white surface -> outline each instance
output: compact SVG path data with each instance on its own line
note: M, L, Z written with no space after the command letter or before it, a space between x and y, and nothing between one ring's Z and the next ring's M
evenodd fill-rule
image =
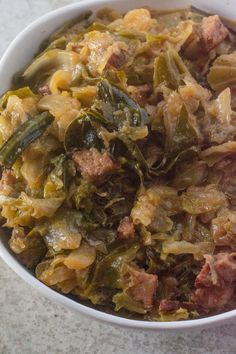
M46 300L42 300L40 295L34 295L31 300L32 291L15 276L7 281L6 272L0 267L0 353L40 353L44 352L53 353L70 353L77 352L85 353L89 349L89 353L113 353L127 353L133 349L137 353L209 353L236 353L236 342L233 336L236 326L230 325L219 330L205 331L201 335L197 333L184 335L168 335L155 333L149 334L112 328L84 318L77 314L73 314L57 305L50 305ZM64 5L70 1L47 1L25 0L15 1L10 0L0 1L1 16L0 21L1 38L0 51L4 48L5 44L28 23L41 14L59 5ZM224 332L224 337L219 333ZM55 335L55 344L53 337Z

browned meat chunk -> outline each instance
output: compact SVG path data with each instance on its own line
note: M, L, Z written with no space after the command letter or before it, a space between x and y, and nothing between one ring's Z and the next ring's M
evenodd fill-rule
M218 15L213 15L215 16L204 17L202 21L201 32L201 40L203 45L206 52L208 52L215 48L218 45L227 37L228 33L228 31L221 21Z
M216 277L214 281L212 279L211 269L209 263L207 259L206 261L197 277L196 276L195 285L196 288L201 287L211 287L213 284L213 282L216 286L216 284L220 285L219 283L219 279L216 273L215 272L215 277ZM208 257L214 259L212 258L214 257L210 256Z
M158 279L157 275L149 274L144 272L144 271L133 269L135 268L129 267L129 270L128 275L130 280L129 280L131 285L129 289L129 294L134 300L142 303L144 307L144 308L148 309L152 307L154 302L154 295L155 295L158 283Z
M200 306L206 309L221 309L225 307L226 305L230 305L233 299L235 289L235 285L231 284L230 285L230 286L219 287L215 286L209 287L205 287L196 289L194 296L194 301Z
M2 194L6 195L10 195L12 190L12 188L17 181L15 176L12 170L7 169L3 171L2 176L0 182L0 190Z
M197 305L191 302L183 302L171 300L166 299L162 299L159 306L159 311L162 312L175 311L179 309L180 308L184 308L190 311L195 310Z
M179 301L176 301L164 299L162 300L161 301L159 307L159 311L161 312L165 312L178 310L181 306L181 305Z
M236 253L220 253L214 256L207 256L206 261L201 271L197 277L195 283L196 290L192 299L200 306L207 309L215 308L216 309L220 309L228 305L234 301L235 292L236 288Z
M134 225L131 218L129 217L124 217L120 222L119 226L117 230L118 236L118 238L123 239L133 239L135 235L135 232Z
M38 93L44 96L51 94L51 92L49 86L50 85L45 84L47 85L42 86L38 88Z
M126 56L124 52L122 51L121 51L118 53L113 52L109 59L107 63L108 66L112 66L117 69L119 69L125 64L126 60Z
M215 269L218 275L227 282L235 282L236 280L236 253L220 253L215 256Z
M232 282L236 281L236 253L228 253L224 252L216 254L215 256L209 256L211 255L206 256L206 261L201 271L198 275L195 282L196 287L205 286L209 286L214 285L221 286L225 282Z
M203 54L203 55L209 52L216 47L226 38L229 33L227 29L223 24L220 19L218 15L213 15L215 16L204 17L200 26L195 29L192 34L187 41L185 45L184 51L185 55L188 59L199 59L199 55Z
M104 181L104 178L108 175L118 171L120 167L118 163L113 161L111 157L106 153L100 153L95 147L90 149L84 149L73 153L72 157L82 174L83 175L89 178L96 183L100 183Z

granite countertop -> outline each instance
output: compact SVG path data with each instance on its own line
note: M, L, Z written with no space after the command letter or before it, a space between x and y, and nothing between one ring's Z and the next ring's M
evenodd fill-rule
M197 331L174 333L156 332L148 333L143 331L124 329L103 324L73 312L44 298L16 275L0 259L0 354L72 354L76 353L87 354L124 354L128 353L143 354L211 354L236 354L236 322L219 328ZM41 15L53 9L77 1L69 0L0 0L0 31L1 35L0 48L0 56L13 37L28 24Z

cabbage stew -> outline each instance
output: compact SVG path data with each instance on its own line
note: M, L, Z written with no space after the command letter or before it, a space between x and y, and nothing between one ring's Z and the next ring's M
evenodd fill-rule
M135 9L123 15L107 7L94 15L89 11L57 31L42 46L41 51L24 71L16 76L12 89L0 98L0 156L1 172L0 189L1 223L9 236L9 246L19 261L33 272L38 279L48 286L79 301L122 316L153 321L167 321L193 319L226 311L236 307L236 62L235 35L217 15L206 16L190 9L164 13L151 9Z

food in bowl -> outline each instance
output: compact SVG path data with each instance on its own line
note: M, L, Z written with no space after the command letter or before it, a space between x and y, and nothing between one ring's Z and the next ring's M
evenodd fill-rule
M223 24L218 15L204 16L189 9L166 13L144 8L134 10L122 15L110 9L103 9L93 18L91 12L84 13L76 21L53 34L29 67L17 76L11 91L6 92L1 99L0 131L2 175L0 185L1 222L9 236L9 246L21 263L33 271L40 281L58 291L72 296L79 301L86 301L106 311L116 311L120 316L157 321L193 319L226 311L235 308L236 270L236 222L235 153L236 149L235 94L235 69L236 63L235 34Z

